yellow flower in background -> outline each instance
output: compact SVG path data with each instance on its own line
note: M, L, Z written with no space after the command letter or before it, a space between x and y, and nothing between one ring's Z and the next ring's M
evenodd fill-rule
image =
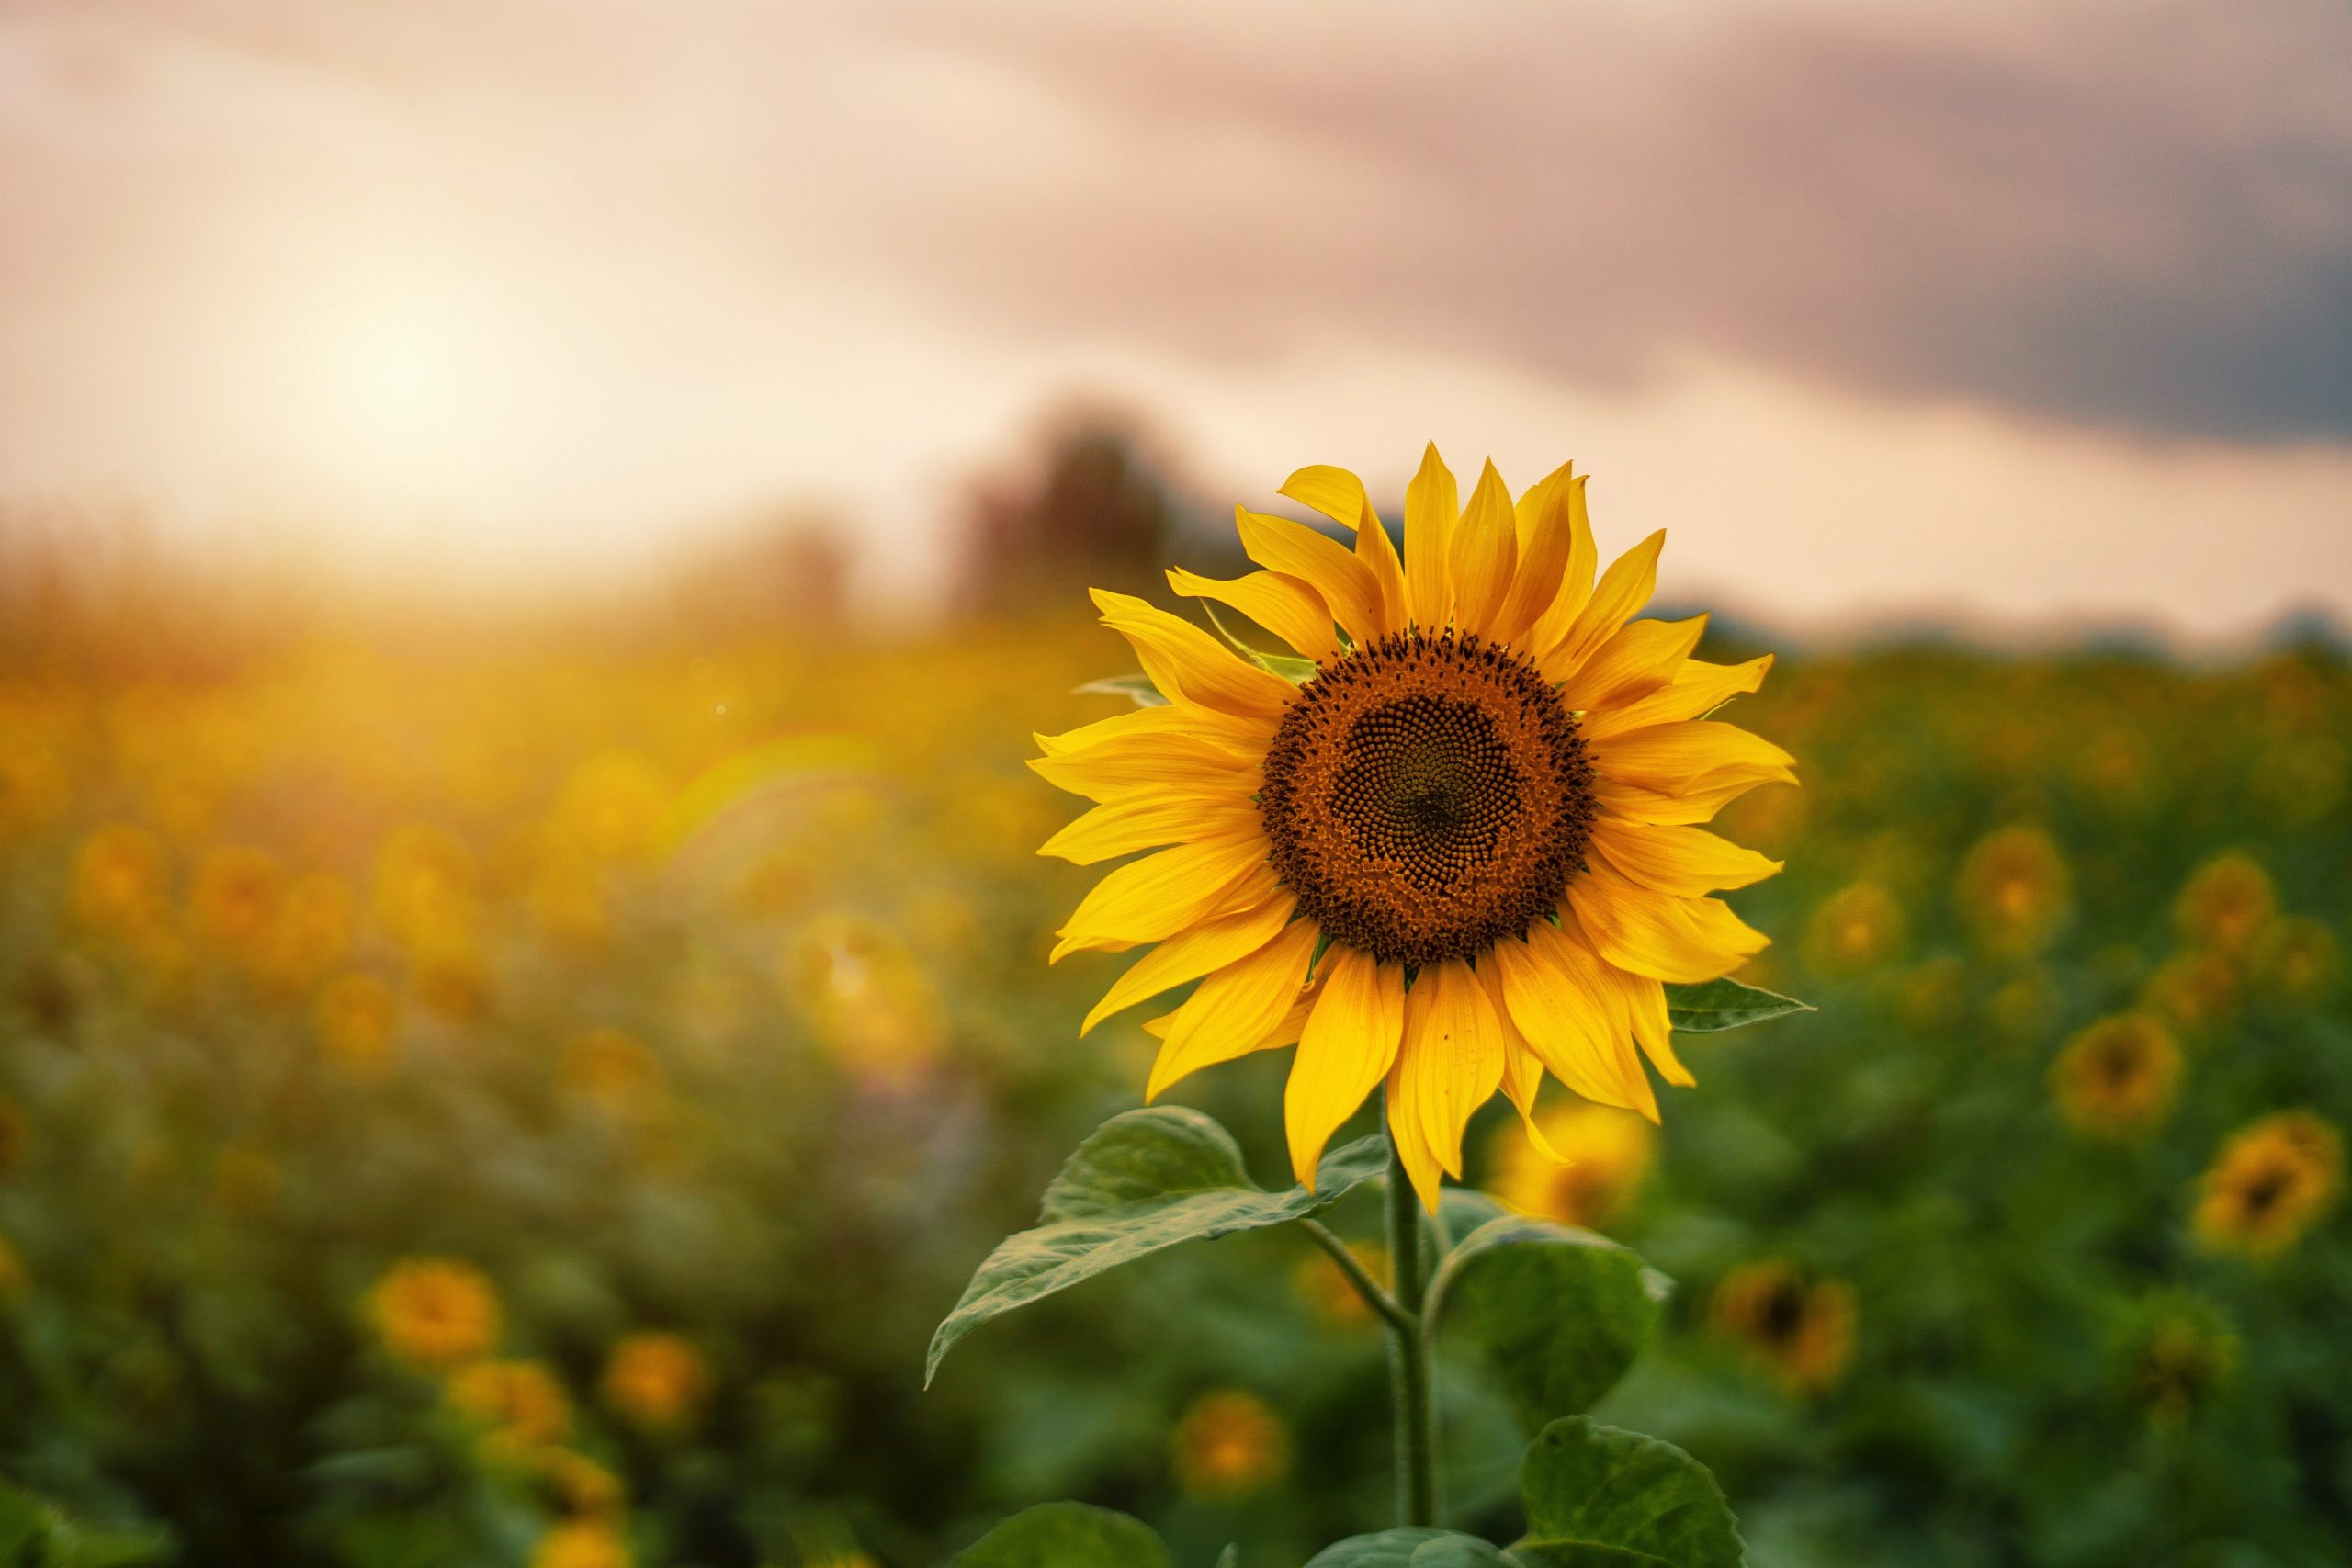
M607 1403L640 1427L657 1430L676 1427L695 1414L709 1389L708 1365L699 1349L684 1337L665 1332L639 1332L626 1337L614 1347L603 1372L602 1388Z
M2049 943L2071 908L2072 881L2067 864L2049 835L2037 828L2008 827L1988 835L1971 850L1960 867L1956 893L1962 914L1982 942L1996 952L2016 954L2034 953Z
M2169 1021L2187 1036L2194 1037L2209 1034L2229 1017L2239 1002L2239 979L2234 966L2223 956L2208 951L2177 953L2160 965L2142 988L2143 1004Z
M2077 1033L2055 1059L2050 1072L2051 1088L2062 1116L2076 1130L2098 1137L2123 1138L2151 1130L2169 1113L2176 1097L2182 1067L2181 1053L2168 1032L2154 1017L2134 1013L2100 1020Z
M2201 866L2184 886L2176 903L2176 918L2183 936L2191 945L2233 957L2246 954L2267 930L2277 912L2276 890L2267 871L2246 855L2228 852Z
M17 744L13 738L0 737L0 842L28 836L46 827L59 815L70 796L71 785L65 768L53 752L44 747Z
M2203 1176L2193 1224L2197 1235L2209 1247L2259 1258L2278 1255L2298 1241L2335 1201L2342 1181L2342 1138L2333 1125L2306 1111L2286 1111L2266 1116L2232 1135Z
M469 1263L442 1258L413 1258L398 1261L369 1292L368 1312L386 1348L401 1359L426 1370L444 1368L484 1355L497 1343L503 1315L497 1296L487 1277Z
M813 920L795 934L786 959L787 987L837 1060L860 1076L889 1083L916 1077L934 1060L944 1042L945 1024L937 996L918 958L897 934L873 921L832 915Z
M541 1537L530 1559L531 1568L629 1568L633 1561L624 1536L613 1522L594 1518L572 1520L554 1525Z
M1290 1456L1289 1431L1280 1416L1261 1398L1243 1390L1224 1390L1202 1394L1188 1406L1171 1436L1171 1460L1179 1484L1191 1497L1229 1501L1254 1494L1283 1479L1288 1472Z
M92 930L111 936L141 936L153 930L161 918L169 885L169 863L163 842L148 829L132 824L110 823L93 829L82 841L75 858L72 885L72 905L76 920Z
M313 1032L322 1053L347 1068L368 1072L382 1065L399 1020L399 1004L390 986L375 975L353 971L334 976L321 988L313 1008Z
M479 867L470 851L448 830L424 824L413 824L396 829L379 849L371 897L377 917L397 942L415 953L471 947L474 938Z
M2256 971L2260 982L2272 994L2290 1002L2309 1003L2329 995L2341 973L2341 949L2334 933L2325 923L2305 917L2289 917L2276 922L2256 952Z
M1535 1122L1542 1144L1522 1126L1508 1125L1497 1131L1497 1173L1491 1187L1499 1200L1520 1212L1574 1226L1596 1226L1621 1213L1641 1188L1653 1161L1656 1134L1648 1122L1612 1107L1569 1101L1541 1113Z
M640 857L653 848L672 795L666 781L651 761L635 751L606 751L581 762L567 778L553 810L550 824L562 838L589 855L610 863Z
M288 886L266 929L253 944L248 965L256 978L281 991L300 991L312 985L345 956L353 942L356 899L349 886L340 878L323 873L300 876Z
M2180 1427L2211 1402L2229 1381L2236 1366L2240 1345L2213 1309L2197 1299L2183 1296L2160 1300L2138 1313L2122 1347L2122 1374L2129 1395L2154 1426Z
M602 1519L616 1518L625 1509L628 1500L626 1484L610 1468L572 1450L549 1447L534 1455L539 1474L566 1514Z
M596 1027L575 1037L564 1046L559 1064L560 1077L566 1088L583 1096L608 1113L617 1116L644 1109L649 1097L659 1089L662 1078L661 1064L651 1051L634 1037L614 1027Z
M1719 1282L1712 1300L1711 1319L1715 1330L1769 1370L1788 1393L1801 1394L1818 1393L1835 1385L1843 1376L1852 1353L1857 1314L1852 1286L1840 1280L1816 1280L1788 1260L1769 1258L1735 1268Z
M1902 907L1885 888L1862 881L1841 889L1817 907L1808 925L1803 949L1807 965L1820 975L1850 975L1865 972L1896 956L1905 944L1907 924Z
M1459 1176L1467 1119L1499 1089L1530 1116L1547 1071L1587 1099L1657 1115L1642 1055L1671 1084L1691 1081L1671 1047L1662 985L1726 976L1767 942L1710 894L1769 876L1779 865L1698 827L1749 788L1795 777L1788 753L1705 714L1761 683L1770 658L1724 667L1690 659L1706 620L1632 620L1650 596L1663 534L1652 536L1599 576L1581 480L1565 467L1513 501L1489 463L1465 505L1432 446L1408 491L1402 561L1353 474L1321 467L1294 474L1283 493L1329 515L1352 536L1353 548L1297 523L1241 511L1241 543L1264 570L1227 582L1172 570L1175 592L1235 608L1295 649L1296 684L1184 620L1123 594L1096 592L1104 622L1129 639L1161 702L1040 741L1039 774L1098 804L1042 849L1082 865L1153 849L1107 874L1065 924L1052 956L1160 944L1125 972L1084 1025L1197 978L1191 998L1150 1028L1162 1039L1147 1098L1202 1067L1295 1043L1284 1119L1295 1170L1308 1182L1330 1136L1385 1080L1390 1133L1417 1191L1433 1208L1443 1172Z
M1376 1321L1360 1292L1331 1258L1318 1251L1301 1258L1294 1270L1294 1286L1319 1322L1334 1327L1369 1326ZM1386 1286L1392 1281L1386 1248L1375 1243L1348 1242L1348 1251L1373 1279Z
M572 848L550 844L540 852L528 887L528 901L534 919L542 933L559 942L580 948L596 947L611 933L604 868L584 852Z
M539 1362L517 1359L484 1359L462 1364L452 1372L443 1393L447 1406L484 1429L485 1438L510 1456L560 1443L570 1436L572 1423L571 1401L551 1370Z
M243 958L254 954L277 918L287 886L286 870L273 855L249 845L226 845L209 850L198 864L187 898L191 934L214 949Z

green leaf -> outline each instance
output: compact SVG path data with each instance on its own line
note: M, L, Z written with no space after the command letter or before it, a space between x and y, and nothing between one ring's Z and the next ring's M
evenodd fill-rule
M1215 1568L1239 1568L1239 1554L1238 1545L1228 1544L1220 1553Z
M1232 1135L1208 1116L1187 1108L1166 1106L1124 1112L1102 1124L1080 1145L1046 1191L1039 1227L1009 1237L982 1263L957 1304L934 1333L926 1361L926 1387L952 1345L982 1322L1177 1244L1287 1223L1320 1211L1385 1169L1386 1145L1379 1134L1362 1138L1325 1155L1312 1195L1300 1186L1271 1194L1250 1181Z
M1147 1526L1125 1514L1074 1502L1058 1502L1034 1506L1002 1522L953 1561L956 1568L1170 1568L1170 1557L1159 1537Z
M1575 1417L1553 1422L1531 1446L1521 1470L1522 1495L1529 1525L1528 1538L1513 1546L1513 1556L1549 1568L1741 1568L1746 1551L1724 1493L1702 1464L1669 1443Z
M1793 1013L1815 1010L1810 1005L1766 989L1747 986L1726 977L1693 985L1668 984L1665 988L1669 1022L1674 1030L1690 1032L1722 1032Z
M1105 694L1128 696L1138 707L1168 705L1168 700L1142 673L1127 676L1104 678L1084 683L1073 689L1073 694Z
M1443 1261L1431 1283L1429 1310L1433 1319L1456 1294L1465 1298L1490 1363L1529 1431L1555 1417L1586 1411L1624 1375L1655 1325L1668 1284L1634 1252L1592 1233L1531 1217L1509 1215L1488 1222L1463 1239Z
M1351 1538L1327 1548L1309 1562L1306 1568L1510 1568L1510 1557L1480 1538L1428 1527L1400 1527L1373 1534Z
M1319 667L1313 660L1265 653L1243 641L1226 627L1214 606L1204 602L1202 605L1220 637L1235 651L1262 669L1294 684L1303 684L1317 673Z

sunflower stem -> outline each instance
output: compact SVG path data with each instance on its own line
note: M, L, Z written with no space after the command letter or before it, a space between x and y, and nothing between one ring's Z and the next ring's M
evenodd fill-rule
M1297 1222L1308 1236L1325 1251L1365 1303L1392 1331L1404 1332L1415 1325L1388 1291L1375 1280L1340 1237L1321 1224L1310 1218Z
M1434 1526L1438 1508L1438 1467L1431 1361L1423 1314L1427 1279L1421 1210L1392 1137L1386 1176L1386 1231L1398 1315L1389 1321L1391 1381L1394 1409L1400 1523L1407 1526Z

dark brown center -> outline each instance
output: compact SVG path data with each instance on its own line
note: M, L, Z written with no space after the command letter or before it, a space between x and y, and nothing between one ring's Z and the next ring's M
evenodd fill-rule
M1336 660L1305 685L1276 733L1264 763L1261 811L1276 870L1328 938L1388 961L1416 966L1477 954L1555 910L1570 874L1582 869L1594 814L1592 770L1575 720L1535 669L1516 654L1476 637L1393 636Z

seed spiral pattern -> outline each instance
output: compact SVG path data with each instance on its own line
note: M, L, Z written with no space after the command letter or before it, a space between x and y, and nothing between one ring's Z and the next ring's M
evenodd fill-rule
M1337 659L1306 684L1278 728L1264 761L1261 812L1275 869L1327 937L1387 962L1417 966L1477 954L1556 909L1569 875L1582 869L1594 816L1593 771L1575 720L1537 671L1518 654L1477 637L1396 635Z

